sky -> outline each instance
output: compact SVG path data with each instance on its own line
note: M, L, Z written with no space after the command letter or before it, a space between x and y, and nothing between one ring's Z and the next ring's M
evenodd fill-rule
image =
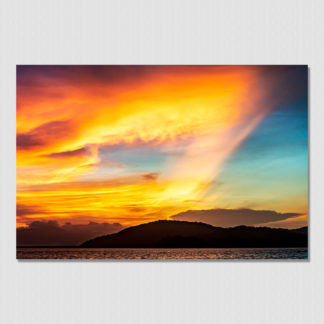
M44 223L66 228L66 224L111 224L129 226L161 219L177 219L208 222L220 226L243 224L291 228L306 226L308 217L308 125L307 66L94 66L61 65L57 66L20 66L17 70L17 227L26 227Z

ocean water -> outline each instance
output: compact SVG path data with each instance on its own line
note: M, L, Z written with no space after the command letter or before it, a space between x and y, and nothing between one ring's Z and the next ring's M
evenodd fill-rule
M116 248L17 248L17 259L105 259L136 259L159 260L166 260L171 259L175 260L192 259L231 259L235 260L246 259L308 259L308 248L176 248L172 249L168 248Z

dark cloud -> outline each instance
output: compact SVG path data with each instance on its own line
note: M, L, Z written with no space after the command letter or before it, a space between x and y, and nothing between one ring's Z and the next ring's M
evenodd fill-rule
M61 226L55 221L51 220L49 221L33 221L28 227L22 228L17 228L17 246L71 246L78 245L87 240L100 236L118 232L124 228L120 223L102 223L90 222L87 224L76 224L66 223Z
M17 147L21 149L28 149L33 147L42 145L42 141L40 141L40 139L35 138L33 135L29 134L17 134Z
M57 88L63 87L72 91L80 91L97 95L104 94L109 94L113 95L115 86L122 84L138 84L145 81L154 71L158 70L158 67L143 66L93 65L19 65L17 68L17 109L19 110L21 106L21 98L27 98L39 102L45 99L51 99L55 100L68 96L68 92L58 91Z
M146 180L150 181L154 180L153 181L157 179L159 175L159 173L146 173L148 174L143 174L142 177Z
M52 121L39 126L27 133L23 133L17 134L17 149L27 150L52 143L59 139L69 136L73 130L71 127L72 126L70 121Z
M77 85L87 84L90 82L108 84L113 84L123 82L129 79L136 79L141 78L146 74L158 69L158 66L122 65L17 65L17 72L18 80L20 85L29 85L31 81L35 85L41 85L41 80L49 80L52 84L63 80L69 84L79 86Z
M128 83L129 84L144 82L149 77L157 75L163 75L166 73L189 74L203 71L213 73L218 71L231 70L232 68L227 66L177 65L96 65L17 65L17 87L20 94L22 92L28 95L27 90L37 91L38 95L48 94L46 87L53 85L63 85L76 88L85 87L87 91L91 91L100 85L111 86Z
M19 216L33 215L36 214L43 213L43 211L37 206L25 205L21 204L17 204L16 207L16 215Z
M128 207L127 205L127 210L132 213L141 213L142 215L146 213L146 212L151 209L140 205L129 205Z
M66 151L62 152L54 153L47 155L47 157L54 158L61 158L74 157L78 157L85 156L87 152L87 149L84 147L82 148L70 151Z
M274 211L268 210L237 209L211 209L209 210L190 210L175 215L171 217L173 220L177 220L197 222L201 222L221 227L230 227L242 225L251 226L272 222L283 220L291 218L302 215L298 213L279 213Z

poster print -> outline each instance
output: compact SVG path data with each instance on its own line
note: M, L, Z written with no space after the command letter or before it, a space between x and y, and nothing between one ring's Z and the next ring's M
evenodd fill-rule
M17 259L308 259L308 125L307 66L297 65L264 66L144 65L133 66L102 65L18 65L17 70L17 209Z

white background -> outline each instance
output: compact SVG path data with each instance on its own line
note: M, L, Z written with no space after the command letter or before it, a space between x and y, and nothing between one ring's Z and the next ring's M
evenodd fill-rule
M137 1L33 0L0 0L0 28L1 38L0 61L1 156L0 165L1 207L0 241L1 285L0 322L5 324L72 323L141 323L274 323L315 324L324 322L323 293L324 289L323 216L323 114L324 92L323 14L324 2L313 0L226 1L186 0ZM311 185L310 196L310 262L121 262L18 262L15 258L15 64L308 64L310 68Z

